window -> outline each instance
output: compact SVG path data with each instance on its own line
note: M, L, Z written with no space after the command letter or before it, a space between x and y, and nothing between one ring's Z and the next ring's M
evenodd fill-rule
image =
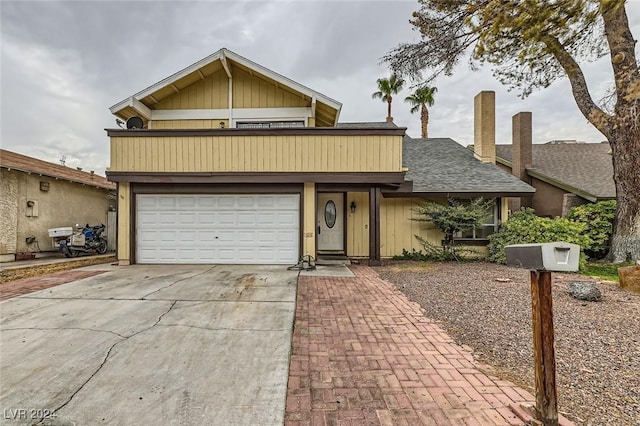
M499 223L499 211L500 199L497 199L493 206L492 211L488 211L486 216L482 224L479 228L469 231L459 233L455 235L455 239L487 240L490 234L497 232Z
M273 122L240 122L236 123L237 128L261 129L266 128L291 128L304 127L304 121L275 121Z
M335 203L331 200L329 200L325 205L325 210L324 214L325 218L325 222L326 226L330 229L334 227L336 222L337 216L337 211Z

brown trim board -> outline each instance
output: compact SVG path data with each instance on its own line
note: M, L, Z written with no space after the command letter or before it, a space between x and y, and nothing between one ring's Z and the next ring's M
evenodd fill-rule
M194 183L222 183L226 184L239 183L303 183L307 182L347 184L399 184L403 182L405 172L219 172L195 172L191 173L159 172L109 172L107 174L109 180L116 182L149 183L171 183L175 184Z
M355 128L351 127L347 128L339 127L301 127L297 128L241 129L236 128L192 129L104 129L109 137L146 137L193 136L269 136L302 135L361 136L381 135L404 136L407 128L403 127L393 128L375 128L363 127Z
M487 198L510 197L522 197L529 198L533 196L534 192L411 192L389 191L383 191L383 196L386 198L400 197L405 198L458 198L473 198L482 197Z
M286 193L303 194L303 186L300 184L183 184L179 185L167 184L132 183L131 186L131 192L138 194L240 194L271 194Z

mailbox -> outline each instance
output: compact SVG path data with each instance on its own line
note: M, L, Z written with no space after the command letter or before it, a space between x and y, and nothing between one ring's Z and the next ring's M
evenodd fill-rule
M580 251L579 245L562 242L554 242L550 243L526 244L520 244L510 245L505 247L506 261L507 265L526 269L543 271L573 272L578 270Z

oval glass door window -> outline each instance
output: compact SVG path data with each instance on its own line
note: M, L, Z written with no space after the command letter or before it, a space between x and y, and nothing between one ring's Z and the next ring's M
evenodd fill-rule
M335 226L337 214L336 216L336 207L335 203L331 200L330 200L325 204L324 215L325 219L325 223L328 228L332 228Z

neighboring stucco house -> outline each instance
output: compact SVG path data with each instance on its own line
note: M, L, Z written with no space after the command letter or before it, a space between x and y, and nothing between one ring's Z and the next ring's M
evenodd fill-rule
M439 245L441 233L412 219L414 203L424 198L445 199L449 196L498 198L492 228L506 212L505 196L531 196L535 190L492 164L484 164L451 139L410 139L392 123L337 123L342 104L225 49L221 50L109 108L113 114L126 121L128 129L107 129L111 145L111 164L106 176L118 184L118 256L120 263L255 263L294 264L304 255L334 254L368 258L375 264L382 258L399 254L405 249L420 249L415 233Z
M566 216L571 207L591 202L615 199L616 197L611 150L609 142L595 143L583 143L571 141L559 141L542 144L532 144L531 112L523 112L513 116L513 138L512 145L496 145L496 161L500 167L537 189L532 199L521 201L513 198L510 203L510 210L517 210L521 207L532 207L537 215L547 217Z
M40 160L5 150L0 150L0 260L7 261L13 260L16 253L54 250L47 229L89 223L93 225L99 223L107 223L107 213L110 207L115 208L115 185L104 177L91 173ZM36 237L34 242L27 243L27 237Z

